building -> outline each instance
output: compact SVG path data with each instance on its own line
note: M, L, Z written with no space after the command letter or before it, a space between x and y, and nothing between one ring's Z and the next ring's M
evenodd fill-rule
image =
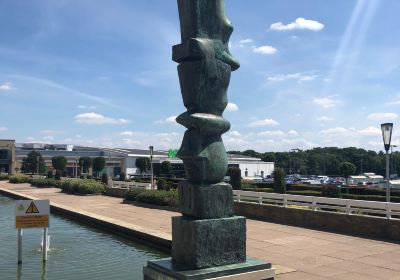
M120 173L125 173L127 177L134 176L143 176L136 166L136 159L140 157L150 157L150 151L148 150L117 148L101 148L66 145L59 145L36 143L29 143L25 144L17 144L15 151L16 157L15 171L20 171L23 159L33 150L38 151L42 156L48 169L53 171L52 162L52 158L56 156L64 156L67 160L66 176L79 176L83 173L78 164L80 157L88 157L92 158L101 157L105 157L106 165L102 172L112 177L119 176ZM264 162L257 158L246 156L232 154L228 154L228 163L229 167L234 166L239 167L242 173L242 177L266 177L272 174L274 167L274 162ZM171 176L181 177L185 176L183 163L181 159L168 157L168 151L154 151L152 161L153 167L156 172L163 161L169 161L171 164ZM150 176L150 165L145 173Z
M16 164L16 147L15 140L1 140L0 138L0 174L3 173L12 174L16 173L17 169Z

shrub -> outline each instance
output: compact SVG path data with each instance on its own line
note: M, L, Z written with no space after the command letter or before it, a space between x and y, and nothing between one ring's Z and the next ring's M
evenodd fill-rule
M20 174L16 175L13 175L9 177L9 182L12 183L16 184L23 183L29 183L31 181L30 177L29 177L25 175Z
M142 193L142 192L147 190L144 189L135 188L131 189L126 193L125 198L126 200L131 201L136 201L136 196L137 198L138 194Z
M92 179L94 177L91 175L87 175L86 178L88 179Z
M341 188L336 186L337 185L327 185L322 187L321 195L325 197L337 198L341 197Z
M319 191L308 190L305 190L301 191L288 191L285 193L295 195L312 196L316 196L320 197L321 196L321 192Z
M230 184L231 184L233 189L236 190L240 190L241 188L241 172L240 168L236 167L230 167L228 171L230 178Z
M144 203L146 203L164 206L169 206L173 207L177 206L178 194L176 190L167 191L151 190L146 190L146 191L139 193L136 198L136 201Z
M53 177L53 172L52 171L48 171L47 176L47 178L52 179Z
M9 175L7 174L0 174L0 180L8 180L9 179Z
M101 180L103 184L107 184L108 182L108 177L106 173L103 173L101 179Z
M33 179L31 180L31 184L32 186L41 187L59 187L59 181L58 181L54 179Z
M274 189L270 188L243 188L242 186L242 190L245 191L261 192L265 192L272 193L274 192Z
M167 190L167 187L166 180L161 178L159 179L158 180L157 185L157 189L160 190Z
M273 171L274 183L274 191L277 193L286 193L286 188L285 175L285 171L281 168L275 168L274 173Z
M104 192L105 191L105 187L102 183L95 181L97 180L85 179L68 179L70 180L66 180L61 183L61 188L63 192L71 194L100 194Z

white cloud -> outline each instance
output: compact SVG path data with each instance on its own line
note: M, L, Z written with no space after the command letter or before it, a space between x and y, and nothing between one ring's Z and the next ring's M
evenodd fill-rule
M10 82L6 82L2 84L0 84L0 91L9 91L13 89L14 89L13 84Z
M270 25L271 30L285 31L290 30L301 29L315 31L319 31L323 29L324 28L324 24L320 23L320 22L299 17L295 21L285 25L281 22L277 22Z
M91 105L78 105L77 108L80 109L95 109L98 107Z
M49 135L48 136L44 136L43 139L43 140L48 141L54 141L54 137Z
M6 127L0 127L0 132L3 132L8 130L8 128Z
M168 124L177 125L176 118L178 117L174 115L173 116L167 117L167 118L163 120L159 120L154 122L156 124Z
M367 117L369 120L378 121L392 121L397 119L398 117L399 116L395 113L372 113L367 116Z
M335 119L330 117L324 116L320 116L322 117L319 117L315 120L320 121L331 121Z
M371 127L368 127L364 129L359 130L358 133L365 136L378 136L382 134L381 129L379 129L375 127L369 126Z
M230 136L239 137L241 136L241 133L237 131L231 131L227 134Z
M226 110L230 112L237 111L238 111L239 108L237 104L228 102L226 109Z
M300 134L295 130L289 130L288 133L288 135L294 136L298 136Z
M323 135L345 135L351 132L349 131L351 130L341 127L334 127L336 128L332 128L320 131L320 134Z
M277 49L273 47L268 45L264 45L264 46L257 47L253 47L253 52L262 54L269 55L273 54L277 52Z
M75 116L75 120L77 123L90 124L98 125L109 124L126 124L130 121L122 118L117 119L103 116L103 115L92 112L89 113L87 113L79 114Z
M314 98L312 102L316 105L321 106L324 108L329 108L334 107L339 104L340 104L340 101L334 98L334 96L330 96L332 97Z
M278 137L285 136L285 133L283 131L279 130L276 130L272 131L264 131L257 134L258 136L273 137Z
M248 127L252 127L267 126L276 126L280 124L276 121L275 120L266 118L267 119L257 120L252 122L247 125Z
M240 47L244 47L246 45L250 44L254 42L254 40L250 38L246 38L248 39L244 39L239 41L239 45Z
M270 82L281 82L289 80L296 80L299 82L309 81L313 80L319 76L317 75L306 75L299 73L294 73L290 74L278 74L274 76L268 76L267 79Z

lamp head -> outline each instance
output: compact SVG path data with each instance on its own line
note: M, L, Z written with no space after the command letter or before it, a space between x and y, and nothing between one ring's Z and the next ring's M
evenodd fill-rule
M381 124L382 135L383 137L384 146L386 151L389 151L390 147L392 133L393 127L393 123L383 123L385 124Z

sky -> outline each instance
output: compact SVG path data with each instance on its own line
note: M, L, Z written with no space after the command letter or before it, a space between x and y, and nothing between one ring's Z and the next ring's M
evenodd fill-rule
M91 146L147 149L152 144L158 151L179 148L185 129L175 122L175 117L184 112L175 62L171 60L172 46L181 43L176 0L115 1L65 0L56 1L36 0L0 0L0 139L14 139L18 142L60 143ZM397 30L400 0L337 0L333 1L311 0L225 0L226 14L235 28L229 43L231 52L242 66L233 73L228 91L229 102L223 116L231 122L231 130L222 136L227 150L285 151L318 147L357 147L379 151L383 149L380 123L394 122L392 144L400 145L400 130L398 126L400 103L400 34Z

